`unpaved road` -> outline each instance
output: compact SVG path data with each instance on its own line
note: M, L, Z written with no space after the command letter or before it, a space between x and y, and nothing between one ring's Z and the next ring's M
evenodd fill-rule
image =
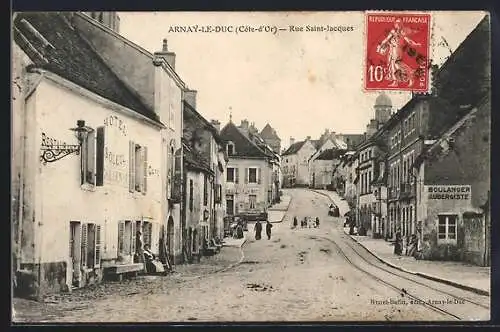
M343 233L342 219L327 216L329 200L320 194L302 189L287 190L293 196L291 204L283 223L274 224L272 238L255 241L251 235L241 251L235 248L225 248L218 256L198 266L178 267L179 272L167 277L142 277L135 280L99 286L96 290L83 290L67 296L54 298L54 303L41 304L23 300L15 299L16 321L75 322L154 322L227 321L404 321L482 320L489 319L489 298L404 273L385 266ZM290 224L294 215L300 218L306 216L319 217L322 222L320 228L291 229ZM221 268L239 261L244 254L241 263L220 273Z

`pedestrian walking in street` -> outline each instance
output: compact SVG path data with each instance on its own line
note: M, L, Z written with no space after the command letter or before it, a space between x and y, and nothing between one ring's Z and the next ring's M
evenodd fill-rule
M269 219L266 224L266 234L268 238L269 241L271 238L271 230L273 226L269 221Z
M315 224L316 222L316 228L319 228L320 222L319 217L316 217Z
M293 222L293 228L295 229L297 227L298 223L297 217L295 216L294 215Z
M399 230L396 234L396 238L394 246L394 254L398 255L402 255L403 247L403 241L402 236L400 231Z
M257 221L254 227L255 233L255 238L256 240L260 240L261 239L262 225L260 221Z

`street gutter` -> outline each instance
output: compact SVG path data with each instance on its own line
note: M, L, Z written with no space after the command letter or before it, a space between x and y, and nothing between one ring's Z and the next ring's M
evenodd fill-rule
M490 292L483 289L478 288L462 284L446 279L438 277L428 274L420 272L411 271L404 268L391 263L378 256L378 255L371 251L364 245L359 241L349 234L344 230L344 233L366 250L369 253L376 258L381 262L391 267L407 273L422 277L431 280L469 291L481 295L486 296L490 296ZM335 204L331 197L325 193L314 190L311 190L328 198L329 198L331 202Z
M284 212L283 216L280 221L275 221L270 223L279 223L283 222L284 219L287 213L293 199L293 196L290 196L290 200L286 208L287 209L281 210L277 210L277 209L275 210L271 208L267 210L281 211L285 211Z
M381 262L391 267L407 273L422 277L430 280L442 283L449 285L475 293L481 295L485 296L489 296L490 292L486 291L486 290L466 285L462 284L446 279L438 277L425 273L412 271L391 263L378 256L378 255L371 251L361 242L356 239L352 236L346 233L353 240L357 243L369 253L376 258Z

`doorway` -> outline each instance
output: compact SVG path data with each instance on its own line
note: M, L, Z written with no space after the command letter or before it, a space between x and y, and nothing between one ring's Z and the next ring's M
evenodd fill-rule
M226 213L229 215L234 215L234 195L227 195L226 198Z
M77 221L70 221L69 244L69 253L70 263L69 267L71 284L74 287L79 287L80 282L81 256L81 223Z

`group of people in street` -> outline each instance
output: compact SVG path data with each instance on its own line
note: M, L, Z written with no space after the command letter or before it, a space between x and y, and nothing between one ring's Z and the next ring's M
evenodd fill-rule
M320 222L319 217L316 217L314 221L311 217L303 217L305 218L301 219L300 223L301 228L319 228ZM296 216L294 216L293 220L292 229L296 229L298 226L298 220Z
M255 238L256 240L260 240L263 227L261 222L259 221L258 220L255 224L254 228L255 234ZM265 227L266 229L266 234L269 240L271 239L271 235L272 231L271 230L273 226L268 220Z

